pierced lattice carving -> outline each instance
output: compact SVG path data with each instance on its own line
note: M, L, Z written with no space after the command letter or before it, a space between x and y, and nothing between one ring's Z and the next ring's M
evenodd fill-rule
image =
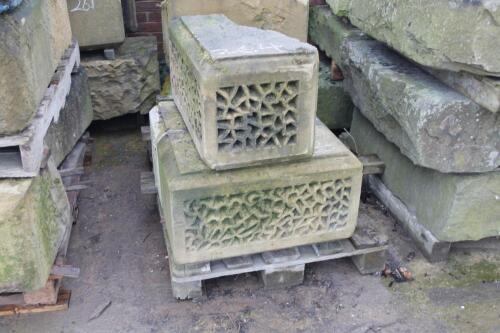
M193 200L184 202L184 213L187 225L185 234L187 251L196 251L204 249L220 248L260 241L283 239L317 234L336 230L345 226L348 221L349 209L351 202L351 194L352 178L346 178L337 180L318 182L259 191L255 191Z
M299 81L289 81L287 82L276 82L261 84L244 85L222 88L217 91L217 114L218 146L219 150L240 150L248 148L252 149L261 147L276 146L280 147L296 143L297 137L297 105Z
M172 87L180 107L187 112L187 115L197 138L201 140L202 136L202 128L201 119L202 107L200 89L196 78L186 63L184 58L181 57L174 44L170 43L170 55L171 77L171 81Z

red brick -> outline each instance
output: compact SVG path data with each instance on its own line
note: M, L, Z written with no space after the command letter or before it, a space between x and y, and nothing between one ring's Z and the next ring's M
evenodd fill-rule
M162 31L162 27L161 22L142 22L138 23L138 30L141 32L160 32Z
M161 22L161 12L159 11L157 12L148 12L147 15L147 21L150 22Z
M311 6L322 5L326 5L326 4L325 0L310 0L310 4Z
M160 1L136 1L136 10L139 14L139 12L143 12L160 11Z

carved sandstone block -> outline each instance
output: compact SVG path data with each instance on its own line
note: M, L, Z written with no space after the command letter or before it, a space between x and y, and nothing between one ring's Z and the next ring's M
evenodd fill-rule
M318 71L318 51L309 45L275 32L237 25L222 15L182 17L173 21L170 27L170 59L173 96L203 160L213 169L226 169L264 163L270 160L310 157L313 151L314 123L316 110Z
M314 156L309 160L217 172L207 167L201 159L187 130L173 102L163 102L150 113L151 133L155 174L163 215L165 219L165 230L172 249L171 258L178 264L188 264L275 250L350 237L355 228L359 203L362 169L361 164L321 122L317 121Z

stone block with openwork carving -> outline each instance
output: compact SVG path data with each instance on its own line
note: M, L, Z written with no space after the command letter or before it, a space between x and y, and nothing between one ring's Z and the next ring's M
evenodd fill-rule
M316 124L314 153L312 159L222 171L211 170L201 159L176 107L173 102L163 102L150 112L151 134L155 180L159 195L160 209L165 220L164 229L172 249L171 257L176 264L189 264L286 248L347 238L351 236L355 228L357 218L362 178L362 165L352 153L318 120Z
M311 157L313 150L314 126L317 98L318 66L318 54L315 47L277 32L237 25L222 15L186 16L173 20L170 26L170 64L173 96L202 159L213 169L228 169L264 163L276 160L288 160Z

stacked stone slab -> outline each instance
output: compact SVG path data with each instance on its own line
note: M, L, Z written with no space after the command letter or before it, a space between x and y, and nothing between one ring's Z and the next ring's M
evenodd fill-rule
M382 178L385 184L422 226L441 241L452 242L500 235L500 215L497 208L500 189L500 119L495 105L497 84L495 77L481 77L482 74L495 75L495 42L487 31L498 29L496 25L488 26L489 14L495 15L496 5L482 1L466 4L462 2L434 1L426 6L404 1L342 1L328 0L329 6L312 7L310 19L310 39L337 62L344 74L344 85L359 110L354 118L352 129L356 148L360 154L377 154L386 163L386 170ZM468 33L461 34L463 24L458 18L467 23ZM472 15L487 7L486 15ZM406 58L388 47L383 42L410 58ZM350 24L349 20L363 30L359 30ZM476 56L472 56L472 50L477 50Z
M122 43L125 39L125 32L121 2L120 0L67 0L72 30L82 49L102 49L106 47L111 47Z
M58 65L64 52L69 46L71 42L71 33L65 0L44 1L38 0L24 0L20 6L11 11L0 14L0 101L0 135L12 135L24 130L30 123Z
M159 66L156 37L128 37L121 45L116 48L115 59L105 59L102 54L87 54L82 57L81 65L86 69L88 75L95 120L104 120L130 113L139 113L146 114L154 105L156 97L160 90Z
M48 167L43 170L39 176L27 179L0 179L0 293L11 292L23 292L36 290L45 286L59 248L71 220L69 204L63 184L55 165L49 160Z
M173 101L161 102L150 113L150 122L154 172L164 224L165 237L171 250L170 257L175 265L200 264L215 260L347 238L353 234L356 225L363 166L346 147L319 120L315 120L318 72L318 55L315 48L275 32L237 25L221 15L183 17L172 21L170 28Z
M172 19L183 16L217 14L223 14L233 21L242 25L277 31L305 42L307 41L308 19L309 0L246 0L242 1L226 0L206 0L202 1L194 0L169 0L162 3L162 19L165 54L169 53L168 49L169 39L168 27Z

